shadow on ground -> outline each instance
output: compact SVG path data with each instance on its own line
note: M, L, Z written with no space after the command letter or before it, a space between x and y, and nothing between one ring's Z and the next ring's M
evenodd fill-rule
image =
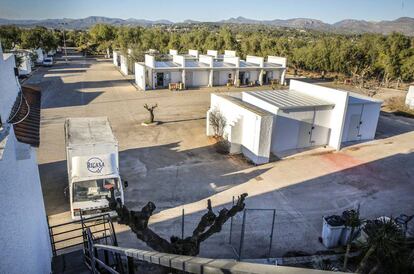
M362 218L375 218L381 216L397 216L403 213L410 215L414 213L414 204L411 199L414 194L414 166L410 163L414 162L414 153L395 155L368 163L354 166L319 177L262 193L255 196L249 196L246 201L246 208L265 209L276 209L276 216L274 230L273 241L269 242L272 228L272 212L258 210L246 213L244 240L242 246L242 258L263 258L268 256L269 247L271 257L280 257L288 251L301 251L313 254L327 249L317 240L321 236L322 222L322 216L341 214L344 210L355 208L360 204ZM243 213L239 213L233 220L232 225L229 220L220 232L202 243L200 256L212 258L235 258L234 250L238 251L240 247ZM152 224L151 228L164 238L168 239L173 235L181 237L182 229L182 216L173 218ZM118 236L120 246L150 250L143 242L139 240L130 232L120 232ZM190 236L205 211L201 211L190 214L184 214L184 237ZM333 165L347 165L346 158L334 155L318 156L318 160L324 161ZM231 202L223 205L214 206L214 211L218 212L222 207L231 208ZM154 194L161 191L158 186L152 186ZM232 240L230 245L230 226L232 226ZM159 200L154 200L156 205L164 203ZM178 206L186 209L186 204ZM156 212L164 209L157 207Z

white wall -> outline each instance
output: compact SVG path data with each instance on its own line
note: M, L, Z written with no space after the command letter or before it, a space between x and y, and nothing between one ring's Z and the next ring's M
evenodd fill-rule
M173 55L173 62L178 64L182 66L183 68L185 65L185 60L184 56L180 55Z
M0 241L2 244L0 251L1 262L0 267L0 273L31 273L35 274L42 273L47 274L51 273L51 249L41 187L35 153L33 149L28 145L22 144L15 139L13 131L11 131L7 142L7 146L0 163L0 184L2 188L0 192L0 204L1 208L0 215L2 222L1 226ZM23 159L19 159L19 154L23 154Z
M182 73L179 71L171 71L170 74L171 83L177 83L182 81Z
M225 56L236 57L236 51L232 50L225 50L224 53Z
M275 154L288 150L323 145L327 144L330 130L330 125L331 109L318 109L314 110L313 108L285 111L281 110L276 106L266 101L256 97L247 92L242 92L242 100L267 111L273 114L273 121L272 138L271 151ZM310 127L313 121L314 129L312 132L312 138L308 139L313 142L304 146L300 141L300 130L304 123L304 120L312 121L308 123Z
M269 63L278 64L282 66L282 67L286 67L287 63L287 58L283 57L273 56L268 56L267 58L267 62Z
M146 90L146 77L145 73L146 69L145 70L145 65L141 64L140 64L136 62L135 65L135 82L138 87L142 90Z
M218 85L226 85L228 83L229 79L228 75L231 74L232 76L233 81L234 79L234 71L230 70L224 70L226 71L221 70L219 71L218 72L218 79L214 79L214 83Z
M197 50L189 49L188 51L188 55L194 56L194 57L198 58L199 56L199 51Z
M348 104L347 111L343 131L342 142L354 141L365 140L369 140L374 139L378 122L381 107L381 103L367 103L363 104ZM351 117L354 115L360 117L361 125L359 125L359 136L356 137L349 133L355 130L355 125L351 125Z
M19 67L19 75L26 75L30 74L32 70L31 67L31 60L29 56L27 55L23 55L22 57L23 59L21 65Z
M246 62L256 64L260 66L261 67L265 66L264 65L264 58L262 57L247 55L246 58Z
M13 105L19 90L16 78L14 74L15 60L14 56L11 54L6 54L4 57L0 47L0 99L1 97L0 104L0 115L3 121L4 122L9 116L11 108Z
M120 55L120 60L121 64L120 68L121 72L125 75L128 75L129 74L128 69L128 57L123 55Z
M212 56L208 55L199 55L199 62L206 64L207 64L211 67L213 67L214 58Z
M216 50L207 50L207 55L210 55L216 58L218 57L218 51Z
M35 52L37 55L37 63L42 63L44 59L43 51L40 47L39 49L36 49Z
M42 273L51 273L51 249L40 181L35 152L29 145L19 143L16 139L11 125L7 139L2 139L5 143L3 153L0 158L0 184L1 188L0 195L0 217L1 221L0 230L0 241L1 245L0 252L0 273L31 273L35 274ZM19 89L18 85L15 80L13 69L15 65L14 56L9 56L5 61L0 49L0 114L4 122L8 118Z
M295 80L291 80L289 88L291 90L295 90L326 101L333 103L335 106L331 113L332 117L330 121L330 125L329 128L331 129L330 138L328 145L338 150L341 148L342 137L343 129L345 121L345 115L347 107L348 101L348 92L343 91L320 86L300 81Z
M151 55L146 54L145 57L145 65L151 68L155 68L155 57Z
M192 86L198 86L202 87L203 86L207 86L209 83L209 71L205 70L201 71L197 70L192 72Z
M113 64L116 66L118 66L117 60L118 56L118 52L114 51L113 52Z
M223 61L223 62L233 64L237 67L241 66L240 65L240 57L234 57L228 56L224 56Z
M178 54L178 50L173 49L169 49L169 55L177 55Z
M410 86L406 96L405 104L411 109L414 109L414 86Z
M225 136L232 145L232 152L237 154L241 152L252 161L257 164L267 163L269 161L271 138L271 131L273 119L271 114L261 115L256 111L252 109L233 102L231 100L215 94L211 94L211 104L209 112L207 114L208 117L211 111L218 109L226 118L227 126L225 129ZM207 135L212 135L213 133L209 125L209 120L207 117Z

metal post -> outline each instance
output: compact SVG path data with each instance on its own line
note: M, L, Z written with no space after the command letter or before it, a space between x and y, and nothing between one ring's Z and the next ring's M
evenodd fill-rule
M276 211L277 210L273 209L272 226L270 237L269 249L268 254L268 258L270 258L271 254L272 244L273 240L274 228L275 219Z
M246 214L247 209L244 209L243 214L242 229L240 239L239 252L238 261L242 260L241 259L243 245L244 239L245 226Z
M134 258L129 256L127 256L128 274L129 272L129 274L133 274L135 273L134 264Z
M87 229L88 247L88 252L90 257L90 261L92 272L93 273L97 273L96 270L95 260L94 251L92 236L89 228Z
M67 55L66 41L65 34L65 30L63 26L63 35L64 45L65 57L65 61L68 62Z
M229 244L231 244L232 238L233 221L233 215L230 219L230 231L229 240ZM232 198L232 206L234 206L234 195Z
M182 215L181 230L181 238L184 239L184 214L185 212L183 207L182 209Z

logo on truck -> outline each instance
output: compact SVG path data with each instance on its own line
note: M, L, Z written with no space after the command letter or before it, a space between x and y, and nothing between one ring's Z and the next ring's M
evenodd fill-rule
M87 162L87 168L90 172L95 173L100 173L104 167L104 163L100 158L94 157L92 158L90 158Z

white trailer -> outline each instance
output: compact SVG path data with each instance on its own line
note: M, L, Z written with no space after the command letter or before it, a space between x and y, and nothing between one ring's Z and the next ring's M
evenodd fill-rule
M80 216L89 217L108 212L112 215L116 213L110 210L106 197L111 195L112 189L116 199L121 199L123 204L124 200L123 187L127 187L127 182L122 183L119 171L118 143L113 134L107 117L95 117L91 118L68 118L65 122L65 137L68 175L71 213L72 219L80 219Z

